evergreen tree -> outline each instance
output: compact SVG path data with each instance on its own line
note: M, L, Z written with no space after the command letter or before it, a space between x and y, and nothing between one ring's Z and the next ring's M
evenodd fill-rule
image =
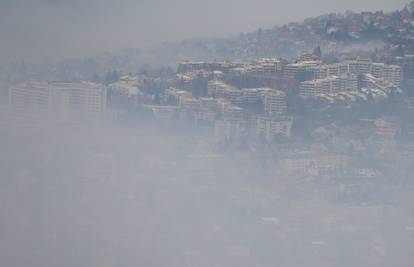
M322 56L322 51L320 46L316 47L313 51L313 54L321 58Z

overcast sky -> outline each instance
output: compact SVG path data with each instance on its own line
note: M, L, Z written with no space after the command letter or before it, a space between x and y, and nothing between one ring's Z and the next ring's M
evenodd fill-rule
M407 0L350 0L346 1L330 0L254 0L97 0L0 0L0 60L4 61L17 60L38 60L46 58L54 60L58 59L96 54L103 51L115 51L123 48L140 47L158 43L167 40L177 40L185 38L198 37L224 36L237 34L242 31L250 31L261 27L265 28L280 24L330 12L350 10L358 11L363 10L397 10L409 1Z

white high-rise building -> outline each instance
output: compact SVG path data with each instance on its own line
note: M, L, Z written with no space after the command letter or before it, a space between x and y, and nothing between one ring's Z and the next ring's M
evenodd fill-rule
M48 84L52 94L52 107L54 112L58 112L58 116L62 119L95 118L101 116L106 109L107 97L107 92L105 86L93 83L84 82L78 83L54 82Z
M298 63L291 64L287 64L284 68L284 74L285 78L291 79L295 79L299 76L307 72L307 71L311 71L314 67L323 65L321 61L307 61Z
M19 120L20 122L24 121L28 122L36 120L37 121L46 120L49 118L51 106L51 102L52 95L49 86L48 82L29 82L11 86L9 89L9 103L10 115L13 120Z
M98 84L86 82L77 83L59 82L28 82L15 85L10 87L9 101L10 109L10 114L13 118L28 121L46 121L50 120L57 121L76 121L100 117L106 109L107 95L106 87Z
M283 117L276 116L278 117L258 116L256 123L256 134L258 137L262 137L269 141L273 141L277 136L289 137L291 136L291 132L293 121L292 117Z
M402 82L403 76L403 71L401 67L396 65L385 65L384 68L384 73L383 77L379 77L379 78L383 78L384 80L393 84L397 87L400 87Z
M312 97L320 95L327 94L346 92L356 92L358 89L358 83L357 76L351 73L347 73L340 76L331 76L327 78L308 81L302 82L300 86L300 95L303 97Z
M264 103L264 109L266 114L269 115L282 114L286 113L287 107L286 100L286 96L285 92L278 90L271 90L265 94Z
M335 76L339 77L345 74L351 73L357 76L360 75L371 74L377 78L384 79L384 81L392 83L394 86L399 87L401 86L403 72L401 67L396 65L390 65L382 63L374 63L370 60L350 60L335 64L322 65L314 66L310 68L310 73L311 71L314 80L320 80Z

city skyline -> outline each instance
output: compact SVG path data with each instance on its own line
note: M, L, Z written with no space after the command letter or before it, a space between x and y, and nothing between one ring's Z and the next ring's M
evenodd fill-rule
M55 0L0 0L0 37L6 32L12 35L0 44L0 53L23 58L12 64L0 63L0 267L266 267L408 267L414 260L414 2L391 9L396 2L362 0L357 12L332 13L359 4L353 0L346 2L319 0L311 3L298 0L287 3L272 0L210 2L182 0L163 1ZM122 51L122 46L140 38L149 43L170 36L180 41ZM277 13L283 11L291 23L272 27ZM57 61L32 61L34 53L39 59L46 55ZM211 38L209 32L218 36L230 31L234 37ZM202 38L179 39L194 33ZM71 59L59 60L59 52L66 57L79 56ZM99 53L111 47L118 50L111 53ZM307 17L304 21L292 22L303 15ZM137 24L140 20L147 33Z

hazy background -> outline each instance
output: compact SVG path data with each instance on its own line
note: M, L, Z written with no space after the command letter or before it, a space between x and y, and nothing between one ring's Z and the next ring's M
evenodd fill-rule
M414 156L409 147L414 147L410 132L413 127L412 113L395 98L369 106L336 110L295 107L296 139L284 140L275 146L260 142L250 148L248 143L233 149L215 143L213 131L199 131L180 123L171 128L159 125L153 115L138 109L116 122L49 124L45 118L31 126L31 116L23 116L23 125L17 118L14 126L12 115L8 120L8 87L18 81L31 79L73 81L77 79L93 79L94 73L102 75L100 82L111 83L106 75L113 65L87 58L103 51L116 51L123 48L148 46L162 41L196 37L228 36L327 13L351 9L356 11L399 10L408 0L274 0L0 0L0 87L6 89L0 99L0 150L0 267L135 267L139 266L152 267L263 267L276 266L299 267L365 267L412 266L414 251L414 183L411 175L414 171ZM322 174L316 175L314 166L309 168L309 174L297 175L283 171L281 160L305 158L305 162L319 153L323 156L349 155L352 165ZM1 69L5 61L55 61L69 57L86 57L85 62L64 64L55 72L19 64L15 67ZM169 75L161 78L143 77L150 85L144 96L156 103L169 84ZM406 137L398 135L395 139L376 136L377 129L367 121L394 125L394 115ZM352 171L366 168L385 174L375 178L353 178ZM354 144L367 148L361 152L354 152ZM43 101L35 94L29 101ZM299 105L303 102L294 98L289 102ZM120 61L129 67L127 58L121 57ZM22 103L28 103L27 98L22 95ZM29 106L25 113L33 111Z
M334 12L370 10L395 10L401 8L408 0L352 0L346 1L316 0L312 1L298 0L285 1L281 0L212 0L206 1L194 0L34 0L0 0L0 61L4 63L11 61L28 61L59 60L65 58L92 55L105 51L113 51L118 49L147 46L161 42L196 37L204 37L236 35L240 32L254 30L260 27L265 28L321 14Z

